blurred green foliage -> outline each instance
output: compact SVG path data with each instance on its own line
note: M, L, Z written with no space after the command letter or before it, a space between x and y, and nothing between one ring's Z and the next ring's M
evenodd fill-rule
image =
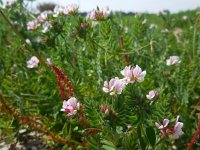
M199 117L200 79L199 73L200 67L200 34L199 9L192 11L188 11L175 14L171 14L167 11L163 12L158 15L150 14L140 14L124 16L119 13L111 13L109 17L106 21L98 22L97 26L92 26L92 21L88 19L89 27L85 28L81 28L81 23L85 21L85 17L78 15L65 15L55 18L49 18L53 23L53 27L46 33L42 33L40 28L34 31L27 31L26 26L27 22L36 18L37 16L32 14L21 5L17 3L13 7L2 10L13 24L12 28L1 15L0 18L0 89L7 101L23 115L29 115L34 116L40 120L53 131L58 132L61 137L70 137L75 140L83 143L81 148L109 150L114 149L152 149L156 144L156 149L171 149L174 145L179 149L185 149L188 143L192 137ZM14 33L13 28L17 29L22 37L31 41L31 48L40 55L42 59L51 58L52 62L64 71L72 82L75 94L79 102L84 105L83 112L88 123L86 124L80 122L80 118L76 116L70 120L66 118L65 113L61 112L62 102L57 87L57 83L55 75L51 68L41 63L37 68L30 69L26 67L26 62L33 56L20 38ZM127 86L121 95L113 97L102 91L103 82L117 76L121 78L120 72L126 65L125 52L128 57L128 63L133 66L137 64L147 72L144 82ZM185 134L180 139L173 141L163 139L159 136L159 132L155 126L155 122L161 122L164 118L175 119L177 115L181 115L181 120L184 124L183 130ZM1 140L9 139L9 135L18 131L24 127L14 124L14 118L7 119L6 114L0 112L0 126ZM180 57L182 63L172 66L166 66L166 59L175 54ZM152 102L145 97L151 89L156 89L159 94L158 98ZM106 116L99 110L102 104L109 106L113 113ZM89 127L100 130L94 134L88 134ZM66 148L67 145L55 143L54 148ZM120 37L124 38L124 47L120 47ZM151 24L155 24L157 28L150 28ZM162 32L163 29L168 29L169 32ZM186 21L181 17L187 16ZM129 130L126 125L132 126ZM147 23L142 23L145 18Z

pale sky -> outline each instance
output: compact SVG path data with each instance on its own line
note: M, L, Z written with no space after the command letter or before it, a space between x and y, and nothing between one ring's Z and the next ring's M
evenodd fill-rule
M169 10L172 12L185 11L183 10L194 9L200 6L200 0L37 0L34 2L30 3L29 1L30 5L28 5L34 9L37 4L40 3L47 2L51 2L64 6L71 3L78 3L79 5L79 10L82 11L90 11L95 8L96 8L97 4L100 8L107 6L109 6L110 10L113 11L121 11L119 10L126 12L150 12L157 13L160 11L168 9ZM3 0L5 1L7 0Z

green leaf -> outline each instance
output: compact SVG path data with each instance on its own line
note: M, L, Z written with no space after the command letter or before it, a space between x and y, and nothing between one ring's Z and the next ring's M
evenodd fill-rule
M106 150L114 150L116 149L112 147L107 145L103 145L102 148Z
M139 137L140 145L142 149L143 150L147 149L146 148L146 144L143 138L141 137Z
M116 131L118 134L122 134L123 132L123 127L122 126L118 126L116 127Z
M141 130L140 125L138 125L137 130L138 137L142 136L141 135Z
M115 145L110 141L106 140L102 140L101 143L103 144L102 148L106 150L115 150Z
M154 146L156 141L156 137L155 132L153 127L147 127L146 130L146 134L149 141L152 147Z

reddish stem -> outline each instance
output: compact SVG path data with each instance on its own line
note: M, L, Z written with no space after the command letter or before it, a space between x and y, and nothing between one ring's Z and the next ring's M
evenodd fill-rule
M200 120L197 125L197 129L194 134L193 138L191 140L187 145L187 150L191 150L192 146L198 141L200 132Z
M125 49L124 42L124 40L122 36L120 38L120 45L121 49ZM125 65L128 66L129 65L128 54L125 54Z

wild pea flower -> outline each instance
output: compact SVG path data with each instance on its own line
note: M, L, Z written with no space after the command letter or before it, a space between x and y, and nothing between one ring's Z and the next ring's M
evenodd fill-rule
M168 33L170 31L166 28L162 30L161 29L161 33Z
M53 17L58 17L58 15L62 14L64 9L63 7L57 6L54 8L53 15Z
M155 124L158 129L163 129L167 127L169 123L169 120L168 119L164 119L163 122L163 124L160 124L156 122Z
M142 22L143 25L147 23L147 19L144 19Z
M188 19L188 17L187 16L183 16L182 18L184 21Z
M157 91L153 90L149 91L148 95L146 95L147 99L151 100L155 99L158 95Z
M87 17L93 20L96 20L96 14L95 10L94 10L90 12Z
M104 7L102 10L104 18L107 18L109 15L110 14L109 7Z
M123 75L127 85L129 83L134 83L133 74L133 68L129 65L130 66L126 66L121 72L122 76Z
M168 119L164 119L163 122L163 124L158 124L160 123L155 122L156 127L160 130L160 135L163 136L168 133L168 129L166 129L167 125L168 127L169 121Z
M109 107L105 105L101 105L101 111L106 115L108 115L110 110L109 111Z
M155 24L151 24L149 28L152 29L156 29L157 27L157 25Z
M179 117L178 115L173 129L173 139L178 139L183 133L182 129L183 125L183 123L182 122L178 122Z
M49 30L52 26L50 22L47 21L43 24L43 28L42 32L45 33Z
M33 30L37 29L38 25L39 25L37 21L36 20L34 21L29 21L27 24L27 30Z
M178 115L177 118L175 122L174 126L170 127L172 128L167 127L169 123L169 120L168 119L164 119L163 122L163 124L160 124L156 122L155 124L158 129L160 130L160 134L161 136L168 135L172 135L173 140L174 139L178 139L183 133L182 129L183 125L183 123L178 121L179 117Z
M31 45L31 43L30 39L26 39L25 42L30 45Z
M96 10L91 11L88 15L89 20L90 19L99 21L107 19L109 15L109 9L110 8L106 7L101 10L98 9Z
M34 56L29 60L27 62L27 67L29 68L33 68L38 66L39 62L38 58L35 56Z
M112 95L121 94L121 93L125 86L123 81L117 77L114 78L109 81L110 82L106 81L104 83L103 91L107 93L111 93L109 94Z
M63 13L66 14L72 14L72 15L77 13L78 9L78 4L70 4L65 8L63 9Z
M143 82L144 80L145 74L146 76L146 71L142 71L142 70L137 64L135 68L134 68L130 66L126 66L124 70L121 71L121 73L124 77L124 79L127 85L129 83L134 83L135 81L139 82Z
M89 23L85 21L81 23L81 27L84 28L85 28L89 27Z
M51 58L47 58L46 61L47 64L51 65L52 63Z
M170 56L170 58L166 60L166 64L169 66L174 65L180 62L180 58L177 56Z
M77 113L77 111L80 107L80 103L78 103L76 98L75 97L71 97L71 98L66 101L66 100L63 101L63 105L61 111L66 112L68 117L71 117Z
M47 12L45 11L41 13L37 18L38 22L41 23L45 22L47 18Z
M143 82L144 80L145 74L146 76L146 71L142 71L142 70L137 64L136 66L133 70L133 76L135 81L139 82Z

